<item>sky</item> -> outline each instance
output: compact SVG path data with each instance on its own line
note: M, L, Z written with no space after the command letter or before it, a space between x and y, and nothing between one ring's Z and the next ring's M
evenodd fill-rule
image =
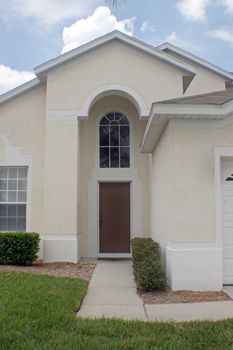
M34 78L33 68L57 56L111 31L116 29L155 46L167 41L215 64L229 71L233 71L233 0L119 0L117 8L113 6L106 0L0 0L0 94L4 93L17 86L29 80Z

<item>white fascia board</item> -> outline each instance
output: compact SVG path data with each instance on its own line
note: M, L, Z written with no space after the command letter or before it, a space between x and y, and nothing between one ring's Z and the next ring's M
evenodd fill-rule
M201 119L222 119L226 118L229 114L233 112L233 100L222 105L204 104L175 104L177 103L172 104L154 103L152 106L150 114L154 117L158 116L162 117L166 116L166 118L172 119L177 117L183 119Z
M194 62L222 76L228 80L229 80L233 81L233 74L211 63L188 52L169 43L165 43L158 46L157 45L157 49L162 50L160 51L169 50L182 56L189 59Z
M145 131L142 139L141 146L140 148L142 153L151 153L158 142L169 121L167 118L150 118L147 123Z
M157 103L153 104L151 110L150 114L141 143L141 153L151 153L159 140L167 124L170 119L182 119L191 120L195 119L210 120L225 120L232 114L233 110L233 100L222 105L192 105L182 104L184 105L171 104L167 105L162 103Z
M196 71L195 67L169 55L156 48L137 39L118 31L114 31L109 33L70 51L55 58L49 61L34 68L35 74L42 77L46 75L47 71L74 58L106 43L114 39L117 39L129 45L155 57L165 62L173 65L184 71L187 75L195 75Z
M37 77L7 92L0 96L0 104L5 102L27 91L41 84L40 80Z

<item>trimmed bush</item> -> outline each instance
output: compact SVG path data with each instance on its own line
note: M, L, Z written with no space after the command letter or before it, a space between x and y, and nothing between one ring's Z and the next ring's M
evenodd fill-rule
M132 246L133 265L135 278L137 285L138 289L143 292L147 292L155 290L161 290L165 289L166 285L166 280L164 272L162 268L161 261L161 250L159 244L155 242L150 238L135 238L131 240Z
M0 264L4 265L8 264L13 265L31 265L33 261L38 258L37 254L39 249L39 234L35 233L21 232L0 232Z

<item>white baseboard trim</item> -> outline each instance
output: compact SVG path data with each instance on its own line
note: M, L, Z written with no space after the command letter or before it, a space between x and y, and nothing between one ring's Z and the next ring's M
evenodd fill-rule
M209 290L218 291L222 290L223 283L222 268L222 249L215 244L211 243L169 243L166 250L168 284L172 290L191 290L200 291Z
M51 235L45 234L41 236L39 257L41 258L46 262L71 262L76 263L80 260L81 256L81 236L73 235Z

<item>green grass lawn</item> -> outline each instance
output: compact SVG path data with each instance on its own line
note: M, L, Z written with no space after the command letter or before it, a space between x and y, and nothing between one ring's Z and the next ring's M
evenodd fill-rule
M84 320L76 318L74 311L85 294L87 282L77 279L53 277L11 272L0 272L0 349L25 350L43 349L50 350L57 349L66 350L108 350L134 349L147 350L165 349L178 350L201 349L206 350L233 349L233 320L218 322L166 323L129 322L117 320Z

